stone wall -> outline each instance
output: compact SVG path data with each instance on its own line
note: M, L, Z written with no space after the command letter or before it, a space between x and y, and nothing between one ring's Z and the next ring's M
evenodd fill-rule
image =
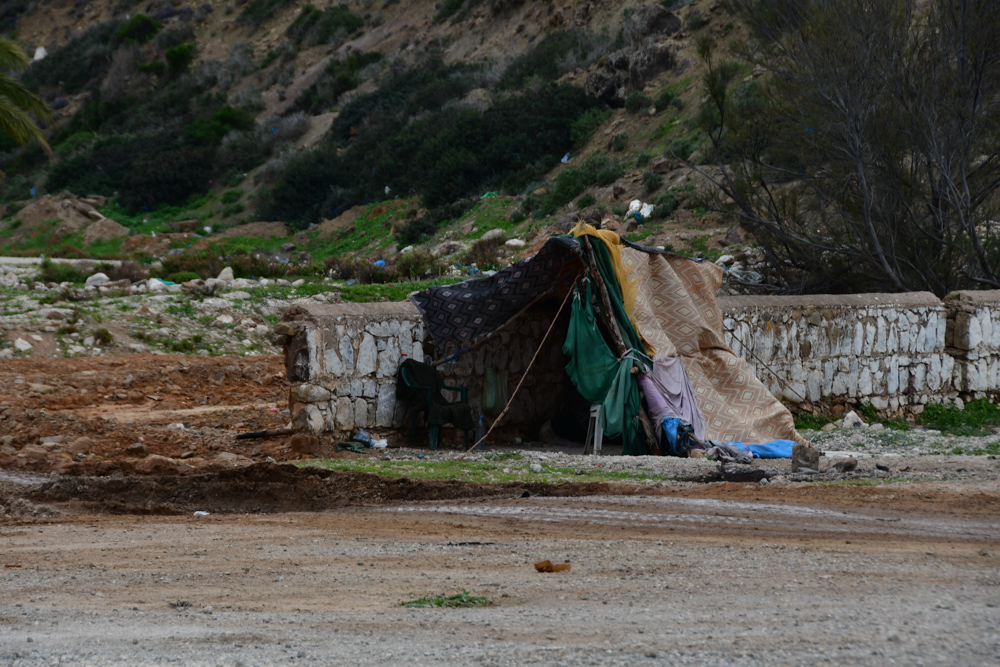
M967 393L997 392L1000 388L1000 290L987 291L962 291L949 294L944 301L949 313L949 327L946 337L948 347L955 360L954 385L957 390Z
M297 428L304 431L346 433L358 428L379 429L404 427L405 410L395 400L395 375L401 361L408 357L423 361L424 333L420 314L409 302L396 303L293 306L285 313L284 323L275 329L286 333L286 370L292 385L288 402ZM447 385L467 387L470 406L476 417L483 411L483 380L486 367L507 372L507 388L511 394L526 369L554 314L542 305L510 324L484 345L461 356L457 362L440 366ZM566 385L561 348L566 332L565 325L554 330L509 410L512 423L539 425L561 405ZM450 399L457 400L457 392L451 392Z
M870 402L881 411L920 410L925 403L946 401L958 396L973 398L1000 393L1000 292L956 292L942 301L929 293L788 297L720 297L728 345L747 361L774 394L787 403L835 406ZM416 308L407 303L312 305L291 307L275 330L286 335L286 368L291 384L289 403L297 427L306 431L347 433L357 428L386 429L403 427L404 411L395 401L395 375L400 361L407 357L423 360L425 342L422 321ZM486 368L508 371L507 390L512 394L551 320L555 308L542 305L509 325L487 343L441 368L447 384L467 387L474 416L483 412L483 379ZM511 407L509 422L530 431L562 410L572 392L565 374L561 345L565 337L565 323L557 326Z

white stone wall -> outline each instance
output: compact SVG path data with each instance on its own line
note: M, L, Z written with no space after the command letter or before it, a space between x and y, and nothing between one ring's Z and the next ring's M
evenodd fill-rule
M726 340L736 354L743 357L772 392L787 403L837 404L870 402L880 410L920 409L927 402L941 402L959 395L977 397L1000 393L1000 292L956 292L942 301L930 293L791 297L720 297ZM347 433L357 428L386 429L403 427L404 410L395 401L395 376L399 363L407 356L422 360L424 331L420 314L409 302L385 304L349 304L297 306L288 310L284 318L296 331L285 351L291 387L289 402L297 427L306 431ZM481 414L485 368L508 370L508 394L512 394L554 315L541 305L500 332L491 341L441 368L448 384L467 387L473 415ZM563 410L569 394L561 349L566 327L557 326L513 403L506 423L532 429Z
M952 325L949 330L948 346L956 360L955 387L961 392L975 394L997 392L1000 388L1000 290L988 291L964 291L951 293L944 299Z

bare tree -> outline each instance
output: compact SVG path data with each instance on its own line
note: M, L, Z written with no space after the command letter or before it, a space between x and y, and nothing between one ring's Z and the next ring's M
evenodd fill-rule
M711 43L703 40L698 49L710 64L700 122L709 135L721 176L709 176L736 205L736 214L764 247L787 289L794 291L898 291L929 290L941 295L955 289L1000 283L1000 115L1000 4L994 0L932 0L928 8L918 11L913 0L734 0L733 4L750 27L753 39L740 50L740 61L714 62Z

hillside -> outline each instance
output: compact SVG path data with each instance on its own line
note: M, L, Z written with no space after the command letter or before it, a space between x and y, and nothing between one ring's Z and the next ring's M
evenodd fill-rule
M713 35L724 45L741 30L716 2L679 3L672 11L646 2L553 4L522 1L296 3L268 0L223 5L120 0L80 10L68 2L34 6L11 20L28 53L42 46L49 55L33 64L23 77L55 110L47 130L57 159L51 162L35 147L3 146L0 192L7 209L0 231L0 252L104 258L133 257L165 274L189 270L208 278L221 268L211 257L237 255L252 275L322 274L376 281L465 273L469 264L488 271L527 252L550 231L566 231L581 218L619 228L628 239L685 253L719 256L729 227L707 210L697 176L675 158L696 158L704 139L693 118L699 102L701 69L694 44L698 35ZM72 225L49 197L67 191L84 198L97 212ZM640 227L627 210L634 198L657 205ZM388 259L388 275L368 275L372 260ZM416 256L396 268L401 249L416 246ZM87 233L91 219L104 225Z

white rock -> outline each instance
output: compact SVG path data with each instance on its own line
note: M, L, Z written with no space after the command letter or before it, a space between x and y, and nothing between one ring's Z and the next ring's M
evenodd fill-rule
M234 281L234 275L233 271L231 267L225 267L220 273L216 278L227 283Z
M291 283L292 288L293 287L298 287L304 284L305 283L305 279L298 279Z
M541 465L537 463L532 463L529 467L530 471L535 473L539 473L543 472L543 469Z
M39 61L45 59L48 55L47 51L44 46L40 46L36 48L35 53L33 59L35 61Z
M414 251L414 246L410 245L409 245L400 250L400 254L404 254L409 253Z
M231 292L224 295L224 298L234 300L249 299L251 295L249 293L241 291L234 291L236 292Z
M510 239L505 242L505 246L515 248L525 247L526 243L524 240L519 239Z
M294 399L304 403L316 403L329 401L331 397L330 391L323 387L311 384L303 384L292 388L291 392Z
M182 293L184 290L182 286L183 285L176 284L172 285L167 285L165 290L169 293Z
M273 282L268 279L263 277L259 279L259 285L262 287L266 287L272 283Z
M8 272L0 281L0 285L4 287L12 288L16 286L19 282L19 278L16 274L12 272Z
M368 375L375 372L377 365L377 347L374 338L369 334L365 332L358 353L358 358L356 368L356 375L361 376Z
M106 274L99 272L87 277L85 284L85 288L95 288L111 281Z
M225 288L227 285L226 281L221 280L213 278L210 278L205 281L205 286L208 290L217 291Z
M147 288L150 293L161 293L166 292L168 286L164 282L156 278L152 278L147 281Z
M506 235L506 231L501 229L491 229L483 234L480 239L482 241L488 241L504 237Z
M216 317L215 321L221 324L227 325L233 323L233 317L227 314L223 314Z
M719 257L715 262L718 266L726 266L732 264L735 260L735 256L727 254Z
M866 425L863 419L852 410L843 416L843 428L856 428L863 427Z
M294 425L299 429L312 434L317 435L323 432L325 424L323 416L319 409L314 404L307 404L297 415L294 421Z
M18 351L25 352L32 350L32 345L27 341L22 338L17 338L14 343L14 346Z
M256 281L251 280L242 278L239 278L232 281L230 285L233 289L241 289L246 288L253 287L257 285Z

